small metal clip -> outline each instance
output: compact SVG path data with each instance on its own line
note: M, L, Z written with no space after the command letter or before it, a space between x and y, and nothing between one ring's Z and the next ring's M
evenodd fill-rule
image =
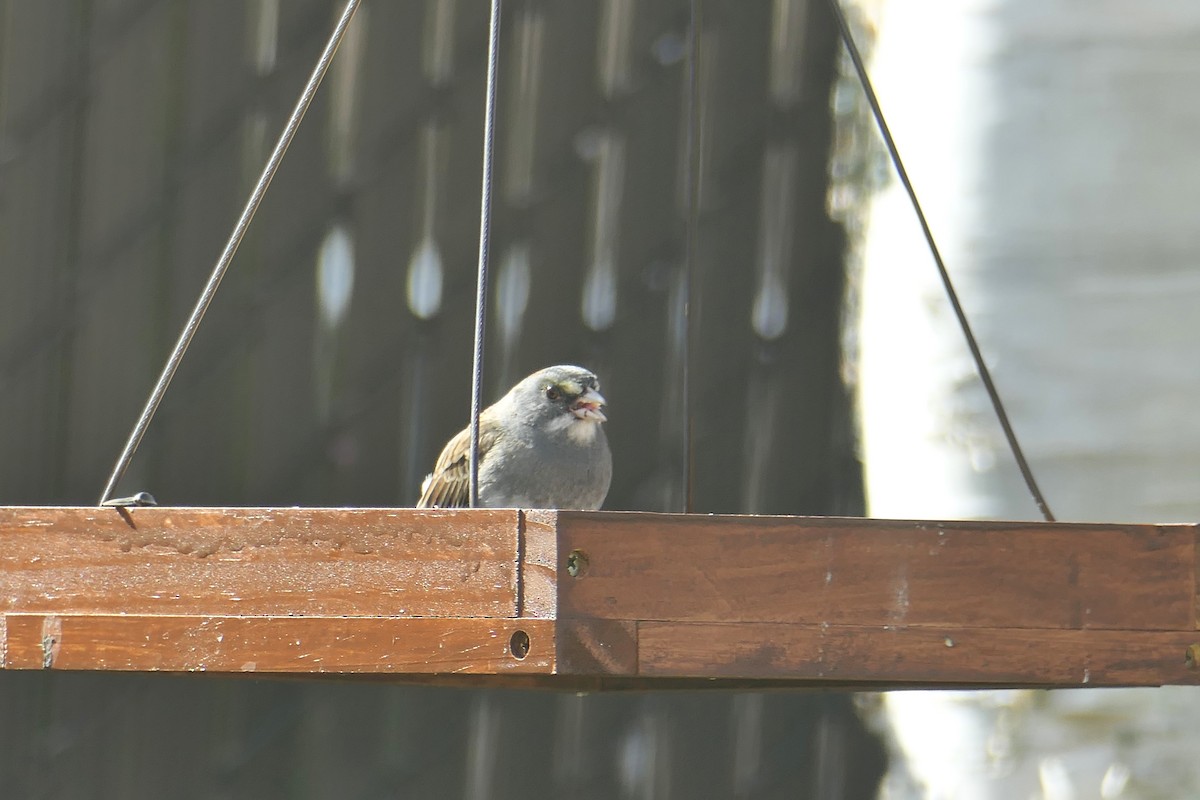
M145 491L141 491L131 496L105 500L101 505L107 507L115 507L119 508L134 507L157 506L157 501L151 494Z

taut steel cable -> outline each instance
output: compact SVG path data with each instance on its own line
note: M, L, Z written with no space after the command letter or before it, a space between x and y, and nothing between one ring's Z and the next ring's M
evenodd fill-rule
M1035 479L1030 466L1024 455L966 316L902 160L883 113L839 0L827 0L837 21L841 35L897 174L908 196L938 270L941 280L966 341L976 368L1024 481L1035 503L1046 521L1056 521Z
M484 345L486 322L486 303L490 234L496 92L500 27L501 0L491 0L490 11L488 63L487 69L482 172L479 247L477 274L470 430L469 483L470 508L479 506L478 483L479 453L479 421L482 408L482 388L484 361Z
M126 470L143 437L231 262L315 94L323 79L361 0L347 0L342 12L246 204L145 405L127 440L99 499L101 505L107 500Z

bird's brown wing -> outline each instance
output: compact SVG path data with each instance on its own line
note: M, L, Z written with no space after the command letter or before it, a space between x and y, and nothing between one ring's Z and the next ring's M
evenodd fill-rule
M457 433L447 444L438 458L433 471L423 483L421 496L416 507L421 508L434 508L468 507L470 503L470 427ZM481 416L480 445L480 457L481 461L497 438L494 427L483 424L485 420Z

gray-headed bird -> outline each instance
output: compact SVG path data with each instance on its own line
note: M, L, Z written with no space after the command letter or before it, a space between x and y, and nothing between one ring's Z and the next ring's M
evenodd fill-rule
M501 399L481 412L478 477L479 501L482 507L599 509L608 493L612 472L611 454L602 425L608 419L601 410L606 401L599 391L599 381L593 373L579 366L561 365L543 369L522 380ZM455 435L442 451L431 474L423 481L418 508L469 506L470 454L470 427Z

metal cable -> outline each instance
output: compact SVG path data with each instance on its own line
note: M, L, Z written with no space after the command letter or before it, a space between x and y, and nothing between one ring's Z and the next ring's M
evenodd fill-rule
M694 280L699 209L700 153L699 133L700 117L699 75L700 37L701 20L699 0L691 0L689 8L689 27L687 47L687 87L685 107L686 123L685 145L686 161L683 188L684 202L686 214L683 280L684 306L684 317L682 385L684 434L682 444L684 512L691 513L694 509L694 477L692 385L691 355L696 311L694 304Z
M347 0L341 15L270 156L246 204L141 413L115 465L99 500L103 504L124 474L145 433L229 266L302 120L361 1Z
M940 277L968 346L974 363L1025 483L1035 503L1046 521L1056 521L1035 479L1030 466L1024 455L961 304L937 245L885 119L862 58L853 38L848 22L838 0L827 0L838 23L842 39L846 47L898 176L908 196L938 270Z
M482 408L484 345L486 322L486 303L490 234L496 92L500 27L501 0L491 0L490 9L488 61L486 85L479 246L477 273L470 434L470 472L469 485L470 507L479 507L478 471L479 467L479 420Z

